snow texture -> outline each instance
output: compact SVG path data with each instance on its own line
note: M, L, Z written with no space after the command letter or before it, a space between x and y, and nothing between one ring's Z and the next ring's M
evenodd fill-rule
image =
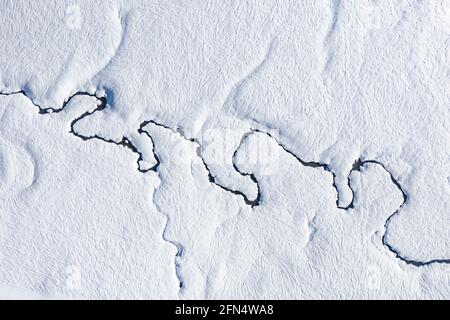
M450 0L417 0L232 1L118 0L99 1L5 0L0 3L0 291L0 298L182 298L256 298L450 299Z

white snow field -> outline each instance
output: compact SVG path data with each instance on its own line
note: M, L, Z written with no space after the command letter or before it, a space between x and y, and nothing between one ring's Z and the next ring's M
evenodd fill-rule
M227 0L141 0L76 1L38 0L2 0L0 10L0 298L127 299L450 299L450 0L303 0Z

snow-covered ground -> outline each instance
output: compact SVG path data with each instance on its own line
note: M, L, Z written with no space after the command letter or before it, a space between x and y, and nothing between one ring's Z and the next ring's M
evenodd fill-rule
M97 1L5 0L0 3L0 262L0 298L225 298L236 299L367 298L450 299L450 0L357 0L289 1L119 0Z

